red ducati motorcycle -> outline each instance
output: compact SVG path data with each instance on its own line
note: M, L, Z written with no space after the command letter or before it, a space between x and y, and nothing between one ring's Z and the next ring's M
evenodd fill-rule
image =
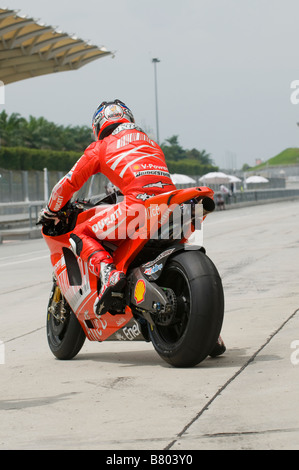
M88 270L87 264L72 252L69 238L76 225L82 223L110 204L116 204L117 193L106 195L97 201L81 200L69 203L59 213L59 223L55 225L52 220L48 225L43 224L42 234L49 248L53 267L53 285L47 310L47 336L50 349L58 359L71 359L78 354L86 338L92 341L121 340L139 340L151 342L159 355L168 363L176 367L188 367L197 365L211 353L220 334L224 312L224 297L221 279L216 268L205 252L203 246L191 244L197 222L198 207L201 209L202 219L215 208L212 190L204 186L173 191L152 197L143 202L147 217L142 228L142 236L126 239L114 244L112 240L100 242L113 257L116 268L126 273L127 283L123 293L116 293L108 313L98 316L94 313L93 306L100 288L100 280ZM182 218L173 217L173 207L179 208ZM184 225L187 219L189 226L186 232ZM156 220L154 226L153 219L158 213ZM163 232L167 228L167 237Z

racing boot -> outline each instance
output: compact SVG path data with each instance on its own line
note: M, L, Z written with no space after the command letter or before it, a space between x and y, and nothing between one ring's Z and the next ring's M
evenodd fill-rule
M221 355L226 351L226 347L221 337L220 335L216 343L216 344L210 354L209 354L211 358L217 357Z
M122 293L126 283L126 276L122 271L118 271L113 263L100 262L100 274L101 288L97 298L94 304L94 313L98 316L100 316L111 310L116 312L116 314L119 309L121 312L121 307Z

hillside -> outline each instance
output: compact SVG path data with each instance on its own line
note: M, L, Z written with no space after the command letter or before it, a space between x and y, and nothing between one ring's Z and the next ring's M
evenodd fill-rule
M295 165L295 164L299 165L299 148L289 148L282 151L282 152L259 165L252 168L250 169L253 170L264 169L265 167L269 166L273 166L282 165L280 166L289 165Z

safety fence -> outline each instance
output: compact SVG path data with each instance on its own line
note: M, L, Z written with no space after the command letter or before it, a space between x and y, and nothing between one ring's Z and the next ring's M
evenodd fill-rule
M62 176L61 172L32 171L15 171L0 169L0 203L11 202L18 202L31 201L44 200L46 194ZM45 181L49 185L45 189Z
M42 171L13 171L0 169L0 245L4 239L19 239L41 237L40 228L36 224L40 210L45 206L47 202L52 189L57 182L64 176L62 172L56 171L48 172L46 168ZM105 192L108 181L103 175L98 174L90 178L87 182L75 196L79 198L89 198L93 195L101 194Z
M225 204L232 207L238 205L252 205L261 203L266 202L274 201L278 201L282 199L299 197L299 189L282 189L269 189L253 190L241 191L235 192L230 195L225 193L223 196Z
M9 229L11 228L25 226L31 229L35 226L36 220L41 207L45 206L53 187L63 176L62 172L34 171L12 171L0 169L0 229ZM294 198L299 197L299 189L287 189L285 188L236 191L230 194L222 194L215 186L215 200L217 208L231 208L268 202L277 201L288 198ZM108 181L103 175L98 174L91 177L79 192L74 196L88 198L105 193ZM196 186L196 184L188 184L180 187Z
M42 171L15 171L0 169L0 203L26 202L35 201L47 201L52 189L57 182L63 177L63 173L58 171L47 171L47 168ZM89 197L93 194L98 194L104 192L107 180L103 175L97 174L89 179L79 193ZM7 208L11 211L13 206Z
M43 171L28 171L6 170L0 168L0 203L11 202L47 201L53 187L63 176L62 171L47 171L46 167ZM232 195L229 201L225 195L227 204L232 204L236 202L263 199L272 197L272 191L285 190L282 186L281 181L285 181L280 178L272 178L270 188L269 183L263 185L262 189L258 186L252 186L245 191L240 192L240 183L234 187L239 190ZM105 191L105 187L108 181L103 175L97 174L90 178L78 194L89 197L93 194L99 194ZM192 177L197 182L186 185L177 184L177 188L184 188L203 184L199 182L199 176ZM217 193L220 189L220 185L213 185L208 185Z

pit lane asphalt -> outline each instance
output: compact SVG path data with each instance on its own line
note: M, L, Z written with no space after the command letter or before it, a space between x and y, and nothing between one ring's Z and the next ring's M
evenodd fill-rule
M225 355L217 359L208 358L195 368L176 369L163 362L148 342L116 342L94 343L87 340L77 358L71 361L58 361L52 355L47 344L45 325L46 310L51 284L51 268L47 248L43 240L8 241L0 245L0 342L0 449L69 449L146 450L255 449L299 449L298 399L299 377L299 297L298 272L299 250L299 201L290 201L217 212L209 215L204 224L204 246L220 272L225 290L225 317L222 334L228 349Z

